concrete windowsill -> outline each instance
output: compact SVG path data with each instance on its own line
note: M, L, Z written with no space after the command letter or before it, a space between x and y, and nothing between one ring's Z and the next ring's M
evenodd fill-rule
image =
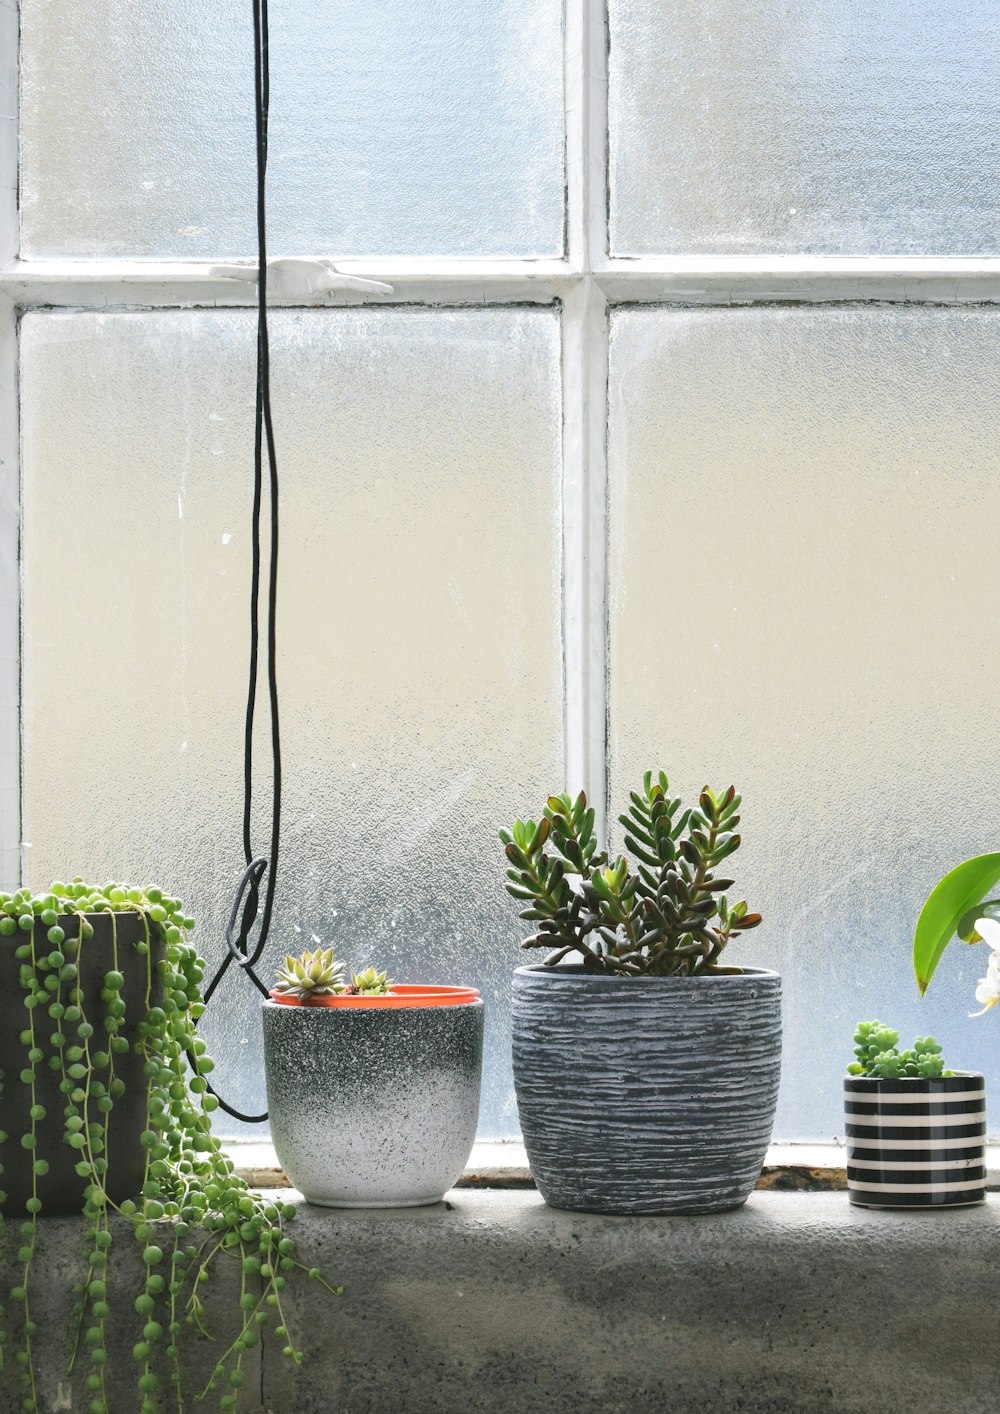
M556 1211L531 1190L462 1188L424 1209L349 1211L316 1208L291 1195L299 1210L293 1228L299 1254L346 1290L339 1298L306 1281L290 1281L283 1296L283 1317L307 1357L297 1370L281 1359L272 1337L249 1353L246 1414L728 1414L984 1414L995 1409L1000 1370L996 1289L1000 1264L1000 1198L991 1196L984 1206L927 1213L851 1209L844 1194L756 1192L744 1208L725 1214L684 1218L616 1218ZM32 1311L44 1331L58 1332L72 1324L66 1272L79 1264L83 1218L47 1220L33 1278ZM234 1263L204 1287L206 1324L224 1344L194 1339L184 1357L188 1390L200 1388L229 1337L239 1288ZM124 1413L137 1407L131 1350L136 1334L127 1299L109 1334L110 1407ZM80 1367L69 1382L54 1338L44 1347L39 1408L45 1412L87 1408ZM118 1219L113 1263L116 1284L129 1290L142 1286L141 1255ZM0 1414L15 1414L20 1395L0 1377Z

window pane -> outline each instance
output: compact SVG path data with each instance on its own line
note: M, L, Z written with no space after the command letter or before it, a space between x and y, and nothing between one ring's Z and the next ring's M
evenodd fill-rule
M709 6L685 0L611 0L610 96L612 249L623 254L691 253L997 254L1000 242L994 135L1000 120L1000 12L975 0L873 0L849 5L840 0L722 0Z
M521 926L504 899L497 827L563 777L559 545L560 438L558 316L553 310L347 310L280 312L273 317L274 407L283 487L279 643L285 773L283 856L267 975L283 953L322 938L356 965L379 961L399 980L469 981L484 990L489 1028L482 1125L487 1136L517 1131L509 1073L508 992ZM141 313L28 313L21 326L24 466L24 783L29 882L73 874L165 881L192 906L202 950L218 960L230 897L241 869L242 719L246 675L253 414L254 319L250 311ZM226 980L204 1024L224 1086L242 1107L262 1104L256 992L243 979ZM259 849L267 840L266 699L260 696Z
M561 7L557 0L431 0L427 3L353 4L343 0L303 0L271 9L271 103L269 181L272 250L282 254L531 256L561 254L563 219L563 129ZM22 0L22 210L24 251L31 256L229 256L255 253L251 7L236 0L102 0L97 6L52 0Z
M842 1132L840 1082L856 1019L878 1016L905 1036L936 1034L956 1068L980 1069L998 1080L995 1029L966 1019L988 955L984 947L950 949L924 1002L918 998L909 960L913 926L924 898L940 875L968 855L998 848L1000 816L992 784L1000 770L996 709L1000 631L996 611L998 565L990 531L1000 520L1000 482L996 474L996 408L1000 399L1000 313L993 310L851 308L628 312L613 317L611 372L611 756L613 801L649 767L663 766L683 793L734 782L744 795L738 889L765 915L763 927L732 948L732 960L776 966L785 976L785 1067L777 1133L783 1139L827 1139Z

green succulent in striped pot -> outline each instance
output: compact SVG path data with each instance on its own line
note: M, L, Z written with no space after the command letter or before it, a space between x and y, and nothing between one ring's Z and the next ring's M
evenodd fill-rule
M340 994L348 990L348 984L344 975L346 964L336 959L333 946L304 952L297 956L287 956L277 975L277 990L302 999L313 996Z

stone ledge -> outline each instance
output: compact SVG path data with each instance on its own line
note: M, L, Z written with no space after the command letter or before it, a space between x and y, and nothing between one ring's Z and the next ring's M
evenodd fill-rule
M249 1374L248 1410L287 1414L729 1414L912 1414L984 1414L995 1409L1000 1366L997 1284L1000 1267L1000 1198L983 1207L922 1214L852 1210L843 1194L758 1192L735 1213L695 1218L611 1218L549 1210L534 1191L460 1189L432 1208L345 1212L301 1205L295 1231L301 1252L347 1290L339 1300L310 1284L289 1283L286 1315L308 1357L297 1372L280 1360L272 1340ZM46 1320L66 1319L68 1272L76 1266L82 1224L75 1218L46 1222L37 1293ZM132 1348L135 1317L115 1322L111 1344L112 1414L134 1411ZM42 1410L85 1410L54 1364L45 1363ZM138 1276L138 1255L123 1243L114 1250L114 1275ZM211 1366L212 1347L193 1341L188 1363L193 1381ZM10 1373L0 1376L2 1414L18 1409ZM211 1283L205 1296L210 1321L219 1301Z

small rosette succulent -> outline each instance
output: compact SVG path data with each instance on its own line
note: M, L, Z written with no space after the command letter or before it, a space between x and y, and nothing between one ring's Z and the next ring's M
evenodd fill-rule
M393 984L392 979L388 979L386 972L377 973L373 966L359 973L352 973L350 986L344 989L347 993L359 995L385 995L391 991Z
M278 972L277 987L282 992L304 999L312 996L341 994L347 989L344 973L345 964L335 958L334 948L330 947L313 951L305 951L297 957L288 956Z

